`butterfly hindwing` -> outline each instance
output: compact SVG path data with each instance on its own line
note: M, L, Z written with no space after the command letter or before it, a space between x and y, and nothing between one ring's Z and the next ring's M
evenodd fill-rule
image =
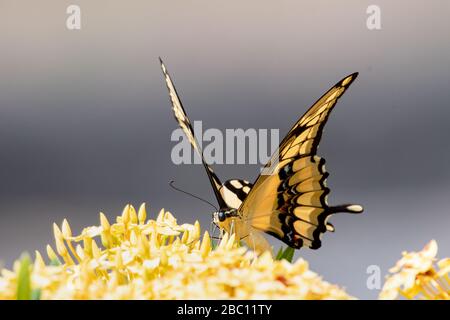
M297 122L282 141L277 152L273 155L266 167L272 174L260 175L257 179L253 187L239 209L240 215L250 223L252 227L277 237L291 247L298 248L305 246L316 249L321 246L321 235L325 232L334 230L333 226L326 221L331 214L338 212L348 212L357 213L362 211L362 207L355 205L344 205L336 207L330 207L327 203L327 197L329 190L326 186L326 179L328 175L325 169L325 160L316 154L324 126L330 113L337 101L356 78L357 74L352 74L339 82L320 98Z

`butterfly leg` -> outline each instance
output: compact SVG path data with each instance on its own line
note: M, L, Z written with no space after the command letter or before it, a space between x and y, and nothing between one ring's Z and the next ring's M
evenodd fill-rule
M230 224L230 235L234 233L235 233L235 222L233 219Z
M253 251L254 257L253 257L256 261L256 259L258 255L256 249L256 245L255 240L253 236L253 233L249 233L251 239L253 244Z

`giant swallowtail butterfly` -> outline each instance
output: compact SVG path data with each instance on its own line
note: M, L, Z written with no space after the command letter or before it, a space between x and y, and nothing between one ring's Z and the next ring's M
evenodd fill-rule
M233 232L249 246L260 252L272 249L262 233L272 235L295 249L306 247L317 250L321 245L321 235L327 231L334 231L334 227L328 222L330 215L340 212L360 213L364 210L361 205L351 204L329 206L326 198L330 191L325 184L328 174L325 170L325 160L316 154L323 130L329 115L338 100L359 74L354 73L341 80L320 98L294 125L280 144L278 149L265 167L271 174L259 175L253 185L246 180L234 179L222 183L212 169L206 162L200 149L191 124L168 72L162 61L160 61L167 86L175 118L190 142L201 158L220 208L213 216L213 222L224 231Z

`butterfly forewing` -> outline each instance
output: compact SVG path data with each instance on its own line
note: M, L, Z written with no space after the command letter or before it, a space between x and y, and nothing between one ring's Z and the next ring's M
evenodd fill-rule
M193 128L182 104L172 80L162 60L160 59L161 66L169 93L173 113L176 120L186 136L191 145L201 158L209 178L220 207L225 208L238 208L249 192L252 185L248 182L244 180L240 180L236 179L227 181L223 184L214 172L212 168L205 160L201 149L195 137Z

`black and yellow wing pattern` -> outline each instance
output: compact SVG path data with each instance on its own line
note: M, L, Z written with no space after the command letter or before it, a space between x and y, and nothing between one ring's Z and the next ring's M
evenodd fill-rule
M308 247L314 249L321 247L321 235L327 231L334 231L334 227L327 221L331 214L340 212L359 213L363 211L362 206L353 204L334 206L328 206L327 197L330 191L325 184L328 174L325 169L325 160L316 154L323 130L329 115L338 100L357 77L357 73L349 75L335 85L316 102L295 124L282 141L278 149L265 167L264 174L259 176L253 185L247 181L238 179L229 180L222 184L210 166L205 160L194 134L192 126L164 64L160 61L165 78L175 118L193 147L200 155L220 207L238 209L238 214L241 219L255 229L272 235L294 248Z
M308 247L315 250L321 246L321 235L325 232L334 230L333 226L327 221L330 215L338 212L359 213L364 209L359 205L350 205L330 206L326 203L329 190L326 185L326 179L328 175L325 169L325 160L316 154L324 126L330 113L338 100L344 93L357 76L357 72L342 79L319 99L297 122L282 141L279 147L265 168L270 174L260 175L239 209L239 215L255 228L274 236L294 248Z
M217 200L221 208L238 208L249 192L252 186L253 185L247 181L238 179L227 180L223 185L220 180L211 167L204 159L202 151L194 134L193 128L180 99L173 82L163 62L160 57L160 63L168 90L173 112L175 118L191 145L201 158Z

